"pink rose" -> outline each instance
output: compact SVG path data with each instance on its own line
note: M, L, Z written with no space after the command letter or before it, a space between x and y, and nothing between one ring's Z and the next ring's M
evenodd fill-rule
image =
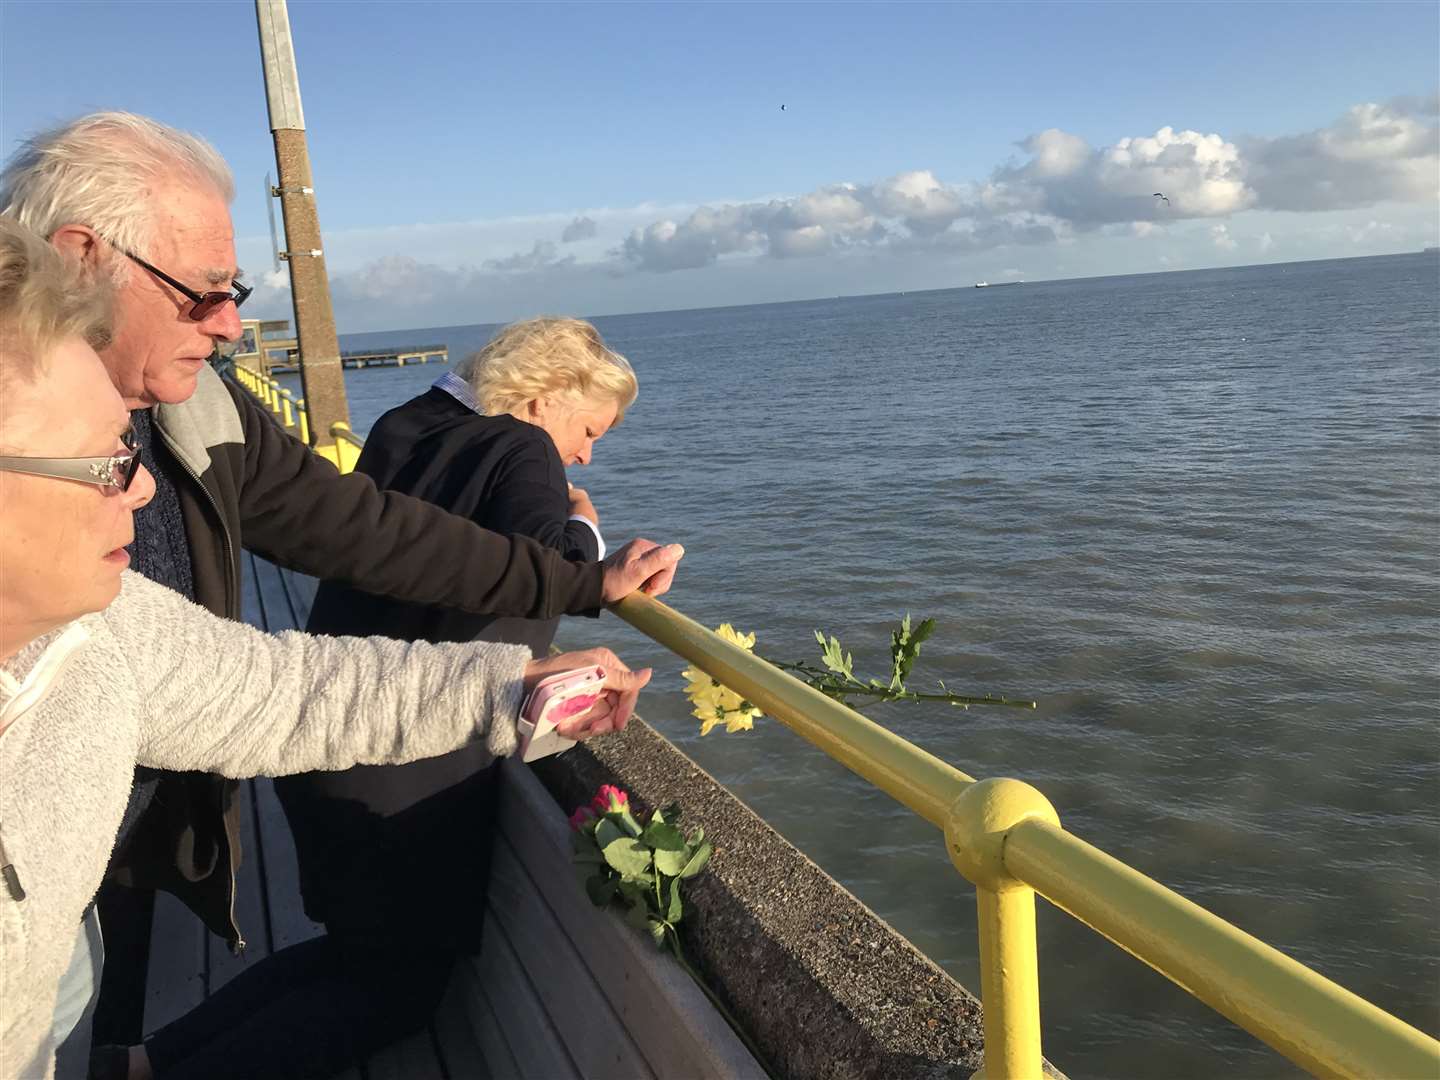
M582 831L590 823L596 820L596 814L587 806L580 806L569 816L569 823L573 831Z
M628 807L628 796L625 791L609 784L605 784L600 787L592 801L591 806L597 814L601 814L625 811Z

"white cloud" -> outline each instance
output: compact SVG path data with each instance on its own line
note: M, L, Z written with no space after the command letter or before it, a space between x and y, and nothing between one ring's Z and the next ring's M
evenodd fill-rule
M529 252L518 252L508 256L486 260L484 265L488 269L503 272L532 272L575 262L574 255L559 257L556 243L546 240L536 240Z
M1283 210L1310 211L1363 207L1386 201L1416 202L1440 197L1440 127L1429 120L1437 111L1433 100L1398 99L1390 104L1357 104L1331 126L1299 135L1268 139L1250 139L1245 145L1251 183L1264 207Z
M598 235L598 226L594 219L587 216L581 215L574 218L564 229L561 235L561 242L567 244L594 238Z
M1352 243L1358 246L1365 246L1387 235L1395 233L1395 227L1390 223L1372 219L1360 225L1346 225L1346 232Z
M1440 102L1433 97L1357 105L1324 129L1278 138L1236 138L1168 126L1101 147L1054 127L1023 139L1019 157L978 180L956 180L919 167L868 182L830 183L801 194L687 205L645 204L486 220L332 231L325 236L337 307L348 327L416 325L508 317L545 310L633 310L942 285L970 277L998 280L1003 266L1024 267L1027 276L1122 272L1145 267L1204 265L1220 252L1301 258L1414 249L1435 241L1435 203L1440 194ZM288 309L288 272L258 274L254 311ZM268 238L258 235L241 239L242 261L269 263Z
M1357 105L1327 129L1285 139L1230 141L1219 134L1163 127L1152 135L1125 137L1110 146L1094 148L1080 137L1057 129L1043 131L1020 142L1029 160L1000 167L982 184L950 183L926 169L910 170L866 185L834 184L797 197L699 208L683 219L665 218L633 229L615 253L635 268L659 272L703 267L732 256L809 257L850 249L974 252L1015 245L1072 241L1077 234L1114 226L1143 239L1173 220L1226 218L1253 209L1335 209L1388 201L1422 201L1440 196L1440 128L1423 118L1437 111L1432 100L1399 99L1387 105ZM1211 245L1233 252L1238 243L1223 223L1208 231Z
M1094 149L1078 137L1053 129L1032 136L1019 144L1030 156L1029 162L997 169L984 191L984 203L993 208L1022 208L1063 219L1081 230L1112 222L1153 221L1225 215L1244 210L1254 203L1254 193L1245 185L1239 149L1218 135L1166 127L1149 136L1123 138L1113 146ZM1155 196L1161 192L1169 202Z

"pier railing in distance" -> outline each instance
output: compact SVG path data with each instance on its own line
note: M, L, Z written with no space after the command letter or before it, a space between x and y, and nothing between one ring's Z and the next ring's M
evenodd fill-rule
M309 417L304 398L297 398L270 375L236 363L233 372L236 380L272 412L279 423L321 456L330 461L343 473L352 471L363 447L363 440L352 433L347 422L337 421L331 424L329 432L334 440L334 447L316 447L311 443Z
M949 858L976 888L985 1037L984 1080L1037 1080L1043 1075L1034 898L1036 892L1316 1076L1326 1077L1429 1078L1440 1076L1439 1042L1063 829L1055 809L1036 788L1015 779L975 779L653 598L637 592L611 606L615 614L667 649L705 671L943 832ZM286 423L288 396L272 379L238 367L236 376ZM338 423L332 426L341 471L349 471L364 442ZM303 400L298 422L305 431Z

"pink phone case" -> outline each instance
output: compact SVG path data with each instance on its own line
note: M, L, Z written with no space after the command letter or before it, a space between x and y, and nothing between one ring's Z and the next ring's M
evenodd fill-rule
M546 678L536 685L523 703L517 729L520 736L519 755L523 761L530 761L567 749L575 744L575 740L563 737L556 730L557 724L588 709L597 697L606 673L602 667L594 666L555 674Z

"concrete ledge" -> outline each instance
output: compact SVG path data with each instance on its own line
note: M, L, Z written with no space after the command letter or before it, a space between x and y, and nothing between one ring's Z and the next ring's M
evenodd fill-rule
M967 1080L982 1065L980 1002L648 725L635 719L624 733L581 745L535 765L535 773L567 813L588 800L602 782L624 787L642 812L677 801L683 809L682 827L703 826L716 849L707 873L688 883L684 939L687 952L761 1049L775 1075L788 1078L886 1078Z

